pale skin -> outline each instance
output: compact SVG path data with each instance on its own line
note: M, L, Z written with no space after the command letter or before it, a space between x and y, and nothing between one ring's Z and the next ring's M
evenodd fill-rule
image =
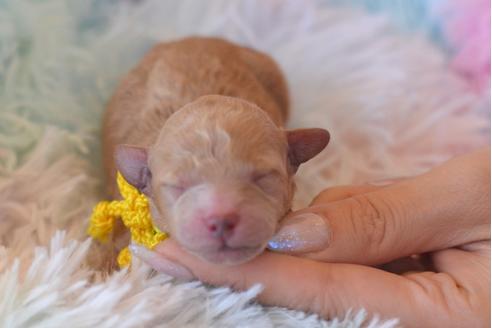
M208 263L189 254L171 239L162 243L152 252L133 246L134 253L157 270L184 279L197 279L216 286L226 285L241 291L259 282L265 287L258 299L262 304L280 306L316 313L325 318L343 317L347 310L364 308L370 313L376 313L385 318L398 317L405 327L490 327L490 149L485 149L452 159L425 174L383 185L373 184L329 188L320 193L308 208L289 214L290 222L305 214L320 216L329 232L318 248L307 251L302 246L265 252L251 261L235 266L224 266ZM307 237L318 238L315 232Z

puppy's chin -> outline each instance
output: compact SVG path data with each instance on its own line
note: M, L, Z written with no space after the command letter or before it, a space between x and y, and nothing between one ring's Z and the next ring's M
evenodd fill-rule
M252 259L261 253L262 253L266 246L266 244L255 247L233 247L223 246L219 248L215 249L203 250L193 250L186 248L189 252L202 259L203 260L214 264L230 266L244 263Z

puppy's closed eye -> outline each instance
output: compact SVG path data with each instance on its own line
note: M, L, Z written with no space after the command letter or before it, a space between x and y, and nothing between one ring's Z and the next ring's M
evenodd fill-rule
M272 170L268 171L264 171L254 172L251 178L253 183L267 194L274 192L277 188L280 175L276 170Z

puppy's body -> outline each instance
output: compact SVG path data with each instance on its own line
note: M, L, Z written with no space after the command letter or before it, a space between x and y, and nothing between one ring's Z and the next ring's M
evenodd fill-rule
M104 121L103 138L104 157L111 192L116 198L115 175L117 168L128 181L148 196L155 225L166 231L192 253L212 262L233 264L248 260L263 250L276 228L279 221L290 208L294 186L292 176L299 165L314 156L326 146L329 136L324 130L315 129L286 133L282 128L288 116L288 100L286 84L281 72L271 58L256 51L213 38L191 38L159 45L152 49L121 83L109 104ZM134 146L120 146L127 143Z
M223 40L214 38L189 38L183 40L157 45L146 55L139 65L130 72L121 82L109 104L104 121L103 132L104 161L107 174L110 179L112 196L117 196L114 183L115 171L113 154L115 146L119 144L129 144L148 147L154 144L166 120L175 112L187 104L204 95L221 95L243 99L255 104L267 113L277 126L283 126L288 116L288 91L282 74L275 62L268 56L251 49L237 46Z

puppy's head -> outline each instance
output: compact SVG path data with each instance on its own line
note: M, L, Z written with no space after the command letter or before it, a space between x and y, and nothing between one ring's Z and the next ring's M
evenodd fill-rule
M129 183L135 186L149 197L156 225L162 230L167 231L186 249L207 261L225 264L235 264L247 261L261 252L275 232L278 222L290 208L294 186L292 177L299 165L318 154L328 143L329 135L325 130L313 129L286 131L277 127L264 111L253 104L240 99L221 96L204 96L189 104L173 114L166 122L155 144L149 149L121 145L117 147L115 159L117 167Z

